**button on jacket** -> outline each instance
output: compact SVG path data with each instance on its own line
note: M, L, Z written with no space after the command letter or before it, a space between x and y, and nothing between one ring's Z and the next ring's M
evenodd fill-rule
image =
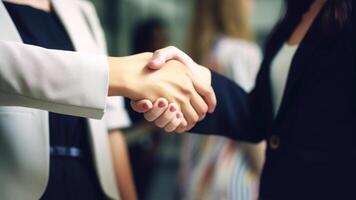
M197 125L191 132L206 133L219 133L230 138L251 142L268 141L267 156L261 179L260 199L293 199L356 199L356 194L354 190L354 183L356 179L356 111L356 63L355 59L356 39L355 30L356 26L355 9L350 22L341 30L331 30L331 34L325 34L321 13L317 18L300 45L293 59L281 105L276 117L273 116L270 80L270 69L272 60L298 24L301 18L296 17L284 20L280 23L270 37L265 49L264 58L254 90L248 95L232 82L214 73L212 84L217 95L218 103L216 112Z

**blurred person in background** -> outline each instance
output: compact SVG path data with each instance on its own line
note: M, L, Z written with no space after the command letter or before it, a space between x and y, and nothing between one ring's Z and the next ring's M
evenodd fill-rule
M253 88L261 60L261 53L259 48L256 44L252 42L252 31L250 25L250 19L252 15L253 4L253 0L196 0L194 8L191 30L188 46L189 46L188 53L194 61L210 68L215 71L226 76L237 83L247 92L250 92ZM259 177L263 164L264 144L255 145L236 141L222 137L208 136L186 135L184 139L182 150L182 186L184 199L202 199L206 200L210 199L249 200L257 199ZM218 102L222 104L225 102Z
M132 126L131 131L141 132L141 134L135 138L135 141L131 142L129 146L129 150L132 169L137 190L138 199L146 199L150 186L153 180L153 176L159 167L158 165L159 159L159 149L161 138L161 130L150 124L145 121L141 114L134 111L131 108L129 99L125 97L125 106L132 121ZM157 17L149 18L138 22L134 27L132 31L132 35L131 44L132 54L135 54L147 52L153 52L166 46L169 42L169 37L167 28L164 20Z
M153 17L141 21L136 24L132 32L132 54L135 54L147 52L153 52L159 49L161 49L167 46L168 46L169 40L169 36L165 21L162 19L158 17Z

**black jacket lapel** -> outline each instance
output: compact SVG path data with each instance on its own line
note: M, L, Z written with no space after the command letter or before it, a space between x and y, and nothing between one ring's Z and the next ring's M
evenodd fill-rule
M298 81L302 75L307 65L306 64L311 58L316 51L320 45L319 45L323 39L322 35L320 34L322 30L322 17L323 9L315 20L302 41L292 61L283 97L276 119L277 121L282 117L295 89L297 85ZM293 31L295 27L291 30Z
M260 72L258 76L255 89L252 93L252 96L254 115L259 116L254 120L259 122L260 131L266 132L270 132L271 127L274 119L271 88L270 73L271 64L273 60L283 44L288 38L290 36L291 32L299 21L299 19L294 18L292 19L286 19L279 24L271 34L266 44L264 54L264 59L262 63Z

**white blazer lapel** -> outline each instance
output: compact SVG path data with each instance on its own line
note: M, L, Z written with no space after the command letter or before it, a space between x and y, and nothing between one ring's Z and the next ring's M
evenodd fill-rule
M100 53L101 51L99 50L92 33L88 27L88 23L85 19L84 14L81 9L78 3L72 1L66 0L52 0L52 4L55 11L59 16L59 18L63 24L73 44L76 51L90 53Z
M35 199L40 197L46 189L49 173L49 141L48 112L35 109L11 106L0 106L0 112L4 113L8 113L6 117L2 116L1 121L1 140L5 140L7 144L5 148L1 148L1 154L5 159L1 165L0 174L1 178L0 183L2 186L0 190L0 199ZM22 43L21 37L16 27L2 1L0 0L0 40L17 42ZM28 183L35 180L35 184ZM9 155L11 155L11 159L7 160Z
M82 9L79 3L77 2L66 0L52 0L52 4L55 11L58 15L66 30L74 46L75 50L81 52L103 54L104 50L100 49L100 45L97 44L92 32L90 32L89 23L85 18L85 14ZM106 195L113 199L120 199L116 186L116 182L111 157L107 132L104 121L100 120L92 120L91 118L88 122L92 145L94 159L96 168L102 188Z
M76 1L68 0L52 0L52 4L55 11L58 15L66 30L73 44L76 51L102 54L104 51L97 45L93 36L88 27L88 23L85 19L84 13L81 10L80 4ZM92 141L94 158L101 185L107 196L114 199L119 199L118 191L116 189L116 184L115 179L109 146L108 138L104 122L99 120L88 120L89 124ZM42 132L46 135L39 135L40 139L36 140L42 142L34 149L47 155L39 157L35 160L38 165L34 165L36 170L41 172L40 178L41 180L41 188L37 187L37 191L31 191L35 197L40 196L45 188L47 181L49 161L48 148L48 123L47 112L39 111L32 114L41 115L40 118L44 124ZM22 42L21 38L17 30L2 1L0 0L0 40ZM3 197L0 191L0 200ZM40 130L35 133L42 133ZM20 200L25 198L16 198ZM15 191L19 193L23 191ZM23 194L27 194L25 190ZM27 189L31 187L28 185ZM39 153L35 155L40 155Z
M16 27L8 13L2 1L0 1L0 25L1 29L0 34L0 40L4 40L18 42L22 42L22 40L16 28Z

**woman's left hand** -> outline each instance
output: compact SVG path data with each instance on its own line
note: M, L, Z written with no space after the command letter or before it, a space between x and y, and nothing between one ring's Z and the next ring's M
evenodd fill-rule
M131 101L131 106L133 110L140 113L144 113L144 116L147 121L152 122L158 127L163 128L167 132L184 132L187 126L187 122L184 117L178 105L174 103L169 104L167 100L163 98L159 98L153 103L149 100Z

